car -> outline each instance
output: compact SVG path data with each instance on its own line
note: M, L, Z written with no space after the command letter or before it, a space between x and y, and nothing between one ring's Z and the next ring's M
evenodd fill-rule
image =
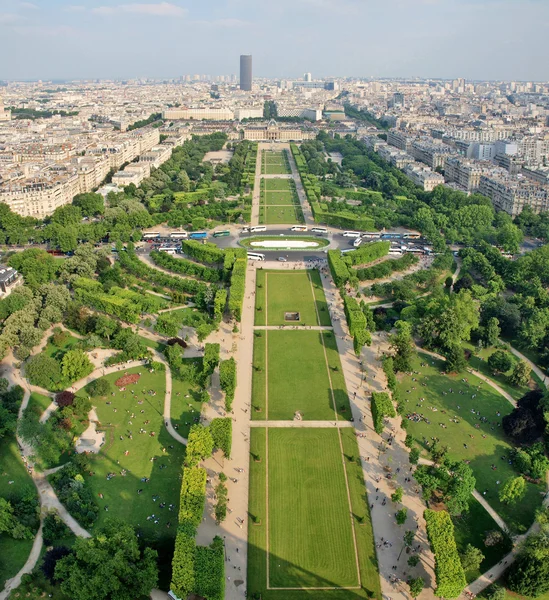
M278 261L281 262L287 262L287 259L286 258L281 256L282 257L278 257Z

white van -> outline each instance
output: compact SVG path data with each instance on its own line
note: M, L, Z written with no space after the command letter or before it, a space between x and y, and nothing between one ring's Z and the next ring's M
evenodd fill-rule
M354 238L358 238L361 236L360 232L350 231L346 231L342 234L344 238L345 237Z

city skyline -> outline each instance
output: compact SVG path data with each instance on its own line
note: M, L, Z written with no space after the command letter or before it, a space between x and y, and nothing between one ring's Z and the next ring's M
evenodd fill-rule
M255 77L301 78L306 70L313 72L315 77L388 77L463 78L482 80L527 80L544 81L549 79L549 67L544 60L544 37L549 21L549 5L538 0L470 0L465 3L454 0L389 0L381 6L373 2L318 0L283 0L275 5L257 5L248 0L216 0L203 7L180 1L122 3L118 0L52 0L46 7L28 2L0 0L0 51L11 59L0 70L0 79L15 80L97 78L101 79L138 78L174 78L186 73L237 73L239 54L253 53Z

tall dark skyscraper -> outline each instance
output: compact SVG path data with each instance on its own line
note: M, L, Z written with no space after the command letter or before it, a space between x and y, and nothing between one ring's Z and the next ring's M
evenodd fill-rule
M240 89L244 91L252 91L252 55L240 55Z

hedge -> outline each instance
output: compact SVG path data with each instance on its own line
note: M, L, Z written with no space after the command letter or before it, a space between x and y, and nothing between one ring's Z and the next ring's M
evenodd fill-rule
M364 313L355 298L345 295L343 296L344 304L344 310L351 335L353 338L355 354L359 355L362 348L365 344L370 345L371 341L371 336L370 332L367 328L367 321Z
M219 362L220 348L220 344L216 343L206 343L204 348L203 365L203 370L208 376L212 374Z
M187 523L191 525L196 529L202 520L205 505L206 485L207 474L205 469L198 467L185 467L183 470L183 476L180 494L179 523Z
M239 321L241 320L242 310L245 292L245 282L247 263L247 257L236 258L231 272L229 292L229 299L228 306L231 317Z
M219 536L215 536L209 547L197 546L195 550L194 565L194 569L195 585L193 591L197 596L210 600L224 600L225 594L224 544L223 540Z
M131 274L150 283L167 288L174 291L186 294L195 295L199 293L204 293L208 287L206 283L201 282L194 279L177 277L165 273L154 268L148 266L139 260L135 254L134 249L128 246L127 251L118 253L118 262L123 268Z
M346 257L350 259L352 265L365 264L374 261L388 254L390 247L390 241L381 241L379 242L372 242L363 244L355 250L347 254Z
M213 319L215 323L219 324L221 322L227 301L227 289L221 288L216 291L214 299L213 315Z
M337 287L340 288L350 279L350 273L347 265L343 259L340 250L328 250L328 264L329 264L332 276Z
M386 416L391 418L396 416L396 412L389 396L386 392L372 392L371 409L375 432L381 434L384 428L384 419Z
M220 363L220 384L221 388L225 393L225 407L227 411L231 410L237 383L236 374L236 364L235 359L232 357Z
M196 543L194 537L183 531L178 531L176 538L174 553L172 561L172 578L170 588L178 598L185 599L194 590L196 585L195 576L195 565Z
M200 262L212 264L224 262L225 253L223 249L218 248L215 244L209 243L204 244L195 240L182 240L181 243L183 252L187 255L195 259Z
M438 597L451 598L459 597L467 584L456 545L454 534L454 526L448 511L435 511L428 509L424 512L427 528L427 533L435 559L435 573L437 586L435 593Z
M394 362L392 357L385 357L382 362L382 366L387 379L387 387L394 393L397 388L397 381L394 369Z
M232 417L226 417L224 418L214 418L209 425L210 433L212 437L215 447L223 451L225 457L230 459L232 444Z
M222 276L222 271L217 268L208 267L182 258L177 258L164 252L156 251L152 251L149 256L153 262L163 268L177 273L194 277L209 282L217 282L221 280Z
M357 269L356 272L359 280L362 281L380 279L390 276L394 272L403 271L407 269L418 262L419 258L415 255L411 254L406 254L398 259L385 261L373 266L362 269Z

